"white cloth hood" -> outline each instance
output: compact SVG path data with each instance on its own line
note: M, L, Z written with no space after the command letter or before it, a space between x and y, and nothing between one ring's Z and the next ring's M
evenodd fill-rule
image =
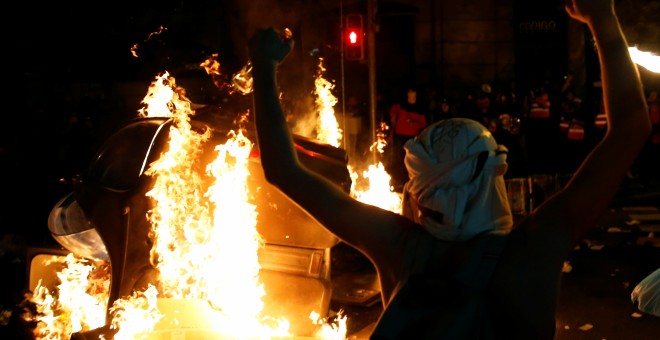
M429 232L438 238L453 241L466 240L484 231L511 228L513 221L509 205L503 176L507 170L506 155L506 148L497 144L491 133L481 124L474 120L462 118L450 118L431 125L405 144L406 155L404 160L410 177L404 188L404 214L419 223ZM424 209L437 212L441 219L423 214Z

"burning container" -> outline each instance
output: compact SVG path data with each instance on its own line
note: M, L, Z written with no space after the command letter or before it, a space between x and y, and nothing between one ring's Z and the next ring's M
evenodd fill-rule
M148 196L154 185L155 177L147 174L149 167L170 147L171 129L176 122L170 118L139 118L128 123L112 135L100 148L90 165L78 179L73 192L59 201L50 214L48 226L54 238L67 250L79 256L109 261L111 269L108 305L137 291L144 291L149 285L161 286L161 271L155 264L153 224L149 216L156 203ZM248 160L250 201L256 205L256 228L264 243L258 250L259 278L264 288L264 310L276 317L284 316L290 323L290 332L299 336L312 336L316 328L309 318L310 312L317 312L322 316L327 315L331 296L330 271L330 250L339 240L280 192L265 181L259 160L259 151L254 144ZM345 151L301 136L294 137L300 161L347 192L351 185ZM232 118L219 113L212 107L200 108L190 122L191 129L200 133L210 128L211 134L198 155L200 164L207 164L214 153L214 146L225 143L231 134L237 127ZM105 326L86 334L111 333L109 327L112 317L108 311ZM252 129L243 129L243 133L250 140L256 140ZM86 332L80 332L76 337L85 338ZM232 277L221 277L217 280L232 280ZM192 234L191 238L203 236Z

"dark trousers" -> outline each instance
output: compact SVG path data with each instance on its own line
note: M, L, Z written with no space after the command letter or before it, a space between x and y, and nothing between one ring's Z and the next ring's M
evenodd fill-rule
M405 153L404 144L410 139L415 137L413 136L395 134L394 133L390 150L390 157L388 169L388 172L391 176L391 184L397 192L401 192L403 186L409 179L407 170L404 163Z

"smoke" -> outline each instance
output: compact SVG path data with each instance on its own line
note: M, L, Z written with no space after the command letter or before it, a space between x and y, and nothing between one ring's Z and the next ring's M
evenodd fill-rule
M246 48L248 40L256 30L260 28L273 27L279 29L283 29L287 27L296 27L304 16L306 6L304 1L266 0L256 0L252 1L240 0L232 0L226 4L228 12L225 16L230 22L228 26L231 32L227 32L233 37L234 45L237 51L242 51L242 56L245 61L247 58L247 52Z
M295 96L287 106L285 102L286 117L293 133L310 138L316 138L317 133L316 129L319 124L319 117L314 105L314 100L311 95L305 96Z

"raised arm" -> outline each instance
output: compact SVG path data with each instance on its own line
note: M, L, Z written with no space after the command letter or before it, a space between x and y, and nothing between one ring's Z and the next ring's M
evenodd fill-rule
M387 245L397 241L395 232L400 228L397 221L410 222L400 215L368 205L359 202L330 182L305 168L298 160L291 133L283 115L278 96L276 81L277 64L284 58L291 48L292 42L282 38L273 28L258 31L250 41L250 56L253 67L255 120L262 165L267 180L314 217L325 227L343 241L359 249L373 260L377 258L389 259L392 255Z
M572 0L566 6L566 11L573 18L587 25L595 39L600 63L603 97L607 119L607 131L604 137L583 162L563 191L548 203L561 204L558 209L565 212L560 221L571 230L573 244L590 233L596 225L597 220L610 205L626 173L638 155L649 135L651 127L639 73L628 52L628 44L620 26L612 0Z

